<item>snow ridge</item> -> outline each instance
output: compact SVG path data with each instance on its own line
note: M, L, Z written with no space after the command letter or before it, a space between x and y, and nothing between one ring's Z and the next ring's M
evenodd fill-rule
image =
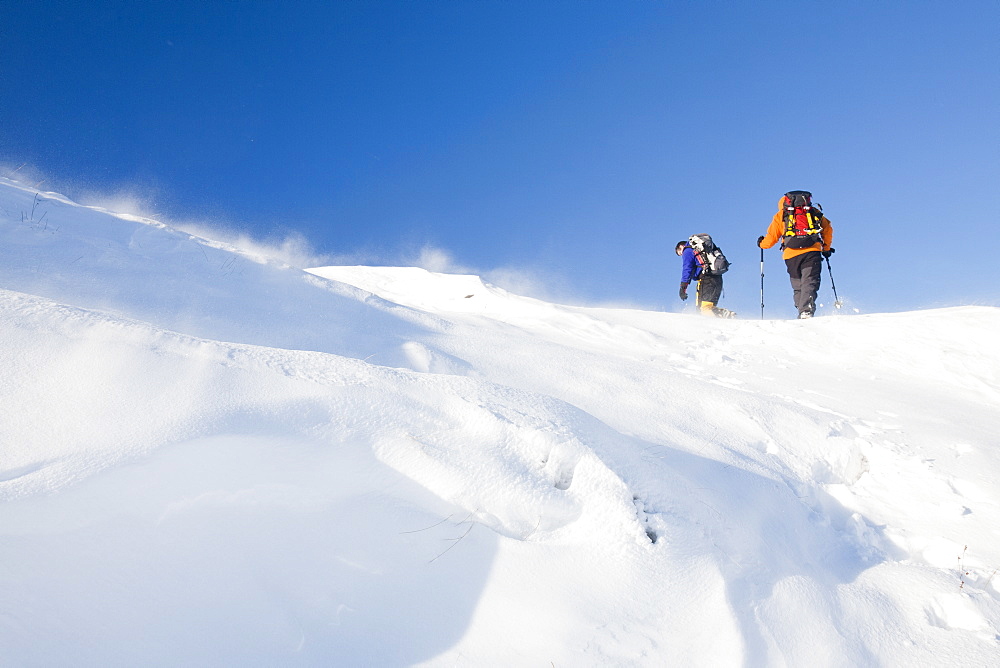
M0 663L7 665L209 664L310 665L989 665L1000 650L1000 497L998 493L1000 410L999 309L979 307L794 321L715 320L677 314L557 305L511 294L472 276L443 275L415 268L327 267L304 271L139 217L118 215L0 179L0 537Z

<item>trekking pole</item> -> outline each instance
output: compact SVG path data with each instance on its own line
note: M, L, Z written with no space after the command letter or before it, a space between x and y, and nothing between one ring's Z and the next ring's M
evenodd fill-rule
M761 282L761 319L764 320L764 250L762 247L760 250Z
M838 297L836 288L832 272L832 268L830 263L829 256L826 256L825 259L827 264L830 277L831 285L834 293L835 299L835 308L840 309L844 303Z

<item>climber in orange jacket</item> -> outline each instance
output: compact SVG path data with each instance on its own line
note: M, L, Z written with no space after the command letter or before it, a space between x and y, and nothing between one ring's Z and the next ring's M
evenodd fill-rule
M821 208L811 203L811 193L804 191L790 191L779 199L777 212L773 217L766 234L758 238L758 247L768 250L780 241L793 292L794 303L800 318L811 318L815 312L817 295L821 281L822 257L827 258L836 251L832 248L833 228L830 222L823 214Z

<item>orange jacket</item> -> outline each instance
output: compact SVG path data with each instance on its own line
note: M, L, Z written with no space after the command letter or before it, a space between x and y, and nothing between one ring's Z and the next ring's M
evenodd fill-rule
M782 258L787 259L809 252L830 250L833 236L833 228L831 222L823 215L821 221L821 241L809 247L797 249L784 248ZM783 218L785 199L783 195L778 201L778 212L774 215L766 233L760 244L760 248L769 249L782 240L785 229Z

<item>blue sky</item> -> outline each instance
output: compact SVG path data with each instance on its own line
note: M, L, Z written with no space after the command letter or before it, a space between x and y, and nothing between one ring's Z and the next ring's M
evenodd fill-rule
M781 194L790 189L811 189L836 228L833 268L839 295L864 313L972 303L1000 305L1000 280L987 268L1000 253L1000 6L998 2L448 2L0 2L0 157L6 172L26 163L59 192L132 192L164 221L199 220L269 240L301 233L317 253L372 264L399 264L432 247L486 277L527 276L546 297L576 301L627 303L676 311L679 264L672 245L693 232L710 232L732 261L723 304L749 317L760 317L760 256L754 240L764 232ZM764 255L767 315L793 314L785 269L776 249ZM820 297L832 302L828 273Z

